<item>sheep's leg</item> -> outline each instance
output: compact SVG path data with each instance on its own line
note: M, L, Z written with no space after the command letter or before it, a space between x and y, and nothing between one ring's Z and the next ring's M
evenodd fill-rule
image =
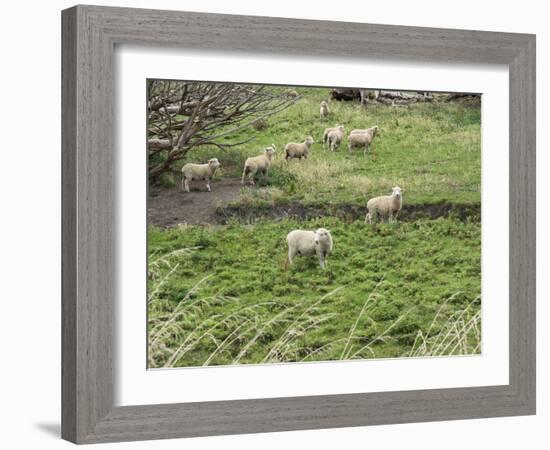
M328 259L328 255L325 253L323 253L323 263L322 268L325 269L327 268Z
M186 192L190 192L189 185L189 180L186 178L185 177L183 181L184 183L184 188Z
M375 208L372 212L370 210L369 213L369 223L373 222L371 221L378 222L378 212Z
M289 265L292 265L293 256L294 256L292 249L292 248L289 247L288 256L288 261Z
M371 224L372 220L371 219L371 214L372 213L368 212L365 217L365 223Z
M324 269L326 264L325 263L325 254L319 247L315 247L315 252L318 258L319 262L321 268Z
M245 165L245 169L244 167L241 180L241 184L244 185L245 183L245 177L247 173L247 168Z
M211 192L210 181L210 180L208 177L206 180L206 187L208 192Z
M251 185L255 185L255 181L254 178L257 171L257 169L251 169L249 174L250 182Z

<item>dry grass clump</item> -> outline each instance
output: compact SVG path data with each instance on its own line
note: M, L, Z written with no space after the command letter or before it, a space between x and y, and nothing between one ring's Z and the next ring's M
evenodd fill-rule
M297 359L300 346L296 344L299 339L322 324L334 318L336 313L323 312L322 303L342 289L336 288L310 305L299 303L292 305L283 305L273 301L268 301L246 306L239 305L233 298L221 295L213 296L202 296L201 287L210 281L211 275L205 276L183 295L175 306L167 305L159 293L166 279L173 276L179 264L169 265L169 271L162 277L154 277L150 288L148 330L149 341L148 364L151 368L160 367L167 368L181 366L181 362L190 352L202 351L202 366L214 364L240 364L244 357L261 350L262 355L257 358L260 363L282 362ZM223 304L228 306L226 314L209 314L215 304ZM266 337L274 338L269 346L263 345ZM162 259L169 263L173 252Z
M440 315L442 314L448 302L453 300L454 294L442 304L429 327L427 331L419 330L414 343L410 351L404 356L415 357L461 355L468 355L480 353L481 348L481 310L479 307L480 297L476 297L464 310L452 313L441 328L436 332L433 331ZM473 308L474 304L478 306Z

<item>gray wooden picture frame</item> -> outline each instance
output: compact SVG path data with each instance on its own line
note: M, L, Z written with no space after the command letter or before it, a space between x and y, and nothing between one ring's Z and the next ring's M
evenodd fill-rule
M88 443L279 431L535 414L535 35L350 23L89 6L76 6L62 12L62 438L77 443ZM113 56L115 45L129 43L204 50L251 51L274 55L303 54L334 58L384 58L423 61L504 64L509 68L510 203L509 352L509 384L496 386L261 399L115 407L113 402L114 270L113 252L114 208L114 81ZM325 39L325 30L330 29L330 39Z

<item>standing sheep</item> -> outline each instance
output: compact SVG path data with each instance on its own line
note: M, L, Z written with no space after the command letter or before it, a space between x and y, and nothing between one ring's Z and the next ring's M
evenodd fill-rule
M392 188L392 194L388 196L381 196L370 199L367 203L368 212L365 218L365 223L371 223L373 216L377 219L378 214L384 218L388 217L388 222L391 223L397 220L397 216L402 207L402 189L397 186Z
M338 129L342 125L336 125L333 127L325 128L323 135L323 146L324 148L328 148L328 137L329 133Z
M266 179L271 162L276 150L275 144L273 144L269 147L266 147L263 154L255 157L250 157L246 159L242 175L241 184L245 185L245 179L247 175L252 185L255 184L254 180L254 176L258 171L263 174Z
M210 182L214 175L215 171L219 168L220 164L217 158L212 158L205 164L186 163L182 168L183 177L182 182L182 189L186 192L190 192L189 186L189 182L193 180L206 180L206 187L208 192L211 192Z
M334 151L338 149L343 138L344 134L344 126L340 126L330 132L329 133L327 139L329 146L330 150L334 152Z
M364 153L366 154L374 138L379 132L378 126L376 126L366 129L356 129L351 131L348 137L348 149L351 153L352 148L359 147L364 147Z
M285 159L288 163L288 159L297 158L301 159L302 157L307 159L308 154L311 146L314 142L313 138L311 136L307 136L306 140L302 143L290 143L286 144L285 149Z
M333 241L330 232L324 228L320 228L315 231L303 230L294 230L289 233L286 238L288 246L288 263L291 264L293 259L296 255L307 256L317 255L322 270L326 268L328 255L331 253L333 246Z
M327 118L329 116L330 112L330 110L327 102L326 101L322 101L320 105L320 118L323 119Z

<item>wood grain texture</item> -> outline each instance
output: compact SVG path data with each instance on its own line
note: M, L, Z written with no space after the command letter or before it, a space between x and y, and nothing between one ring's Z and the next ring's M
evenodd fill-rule
M275 431L532 414L535 409L535 39L533 35L381 25L86 6L79 6L63 11L62 26L63 136L62 140L63 208L62 349L63 353L62 434L65 439L79 443L103 442ZM122 43L178 47L203 51L216 50L330 58L376 58L442 62L507 64L510 74L510 384L501 386L380 393L371 393L160 405L113 407L113 354L114 270L113 240L114 194L113 166L115 159L113 113L113 46ZM331 40L323 39L325 29L331 29Z
M533 38L519 53L509 65L510 79L510 146L509 165L510 169L509 200L510 215L509 226L510 277L509 281L510 301L510 384L518 390L517 395L525 402L525 406L535 412L536 374L536 347L535 343L536 331L536 317L535 313L536 299L536 121L535 41Z
M76 63L77 59L76 40L64 38L62 44L62 188L62 406L62 436L72 441L76 441L76 413L77 409L76 394L76 362L77 358L76 307L76 269L77 265L76 250L76 211L77 207L76 198L76 103L77 99L76 90ZM76 10L72 9L62 15L62 36L76 37Z

